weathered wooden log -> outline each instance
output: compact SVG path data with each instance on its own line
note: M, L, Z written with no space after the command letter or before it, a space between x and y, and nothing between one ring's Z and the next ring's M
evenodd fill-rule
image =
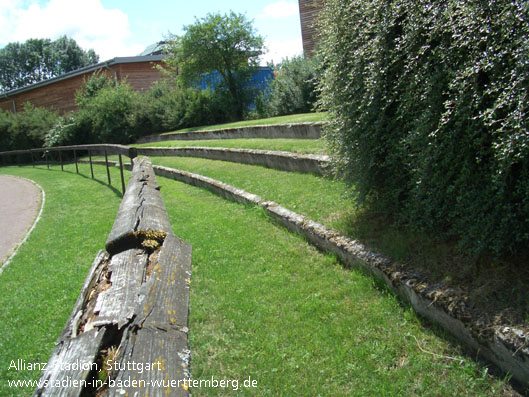
M191 269L191 246L174 236L159 192L150 161L143 159L135 161L129 185L107 243L112 253L101 251L96 257L69 319L60 337L33 396L75 396L154 395L188 396L186 381L189 377L188 316Z
M134 166L130 177L129 184L122 201L112 229L106 243L106 249L111 255L137 246L138 240L142 238L140 231L145 230L161 231L167 233L172 234L172 230L164 204L158 191L160 188L156 181L151 162L148 158L136 158L134 161Z

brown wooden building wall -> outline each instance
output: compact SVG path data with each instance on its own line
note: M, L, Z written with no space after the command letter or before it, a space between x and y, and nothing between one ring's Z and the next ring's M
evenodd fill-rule
M319 13L323 5L323 0L299 0L300 17L304 55L310 57L314 51L316 40L316 32L315 23Z
M51 110L56 110L63 114L77 109L75 102L75 95L82 85L84 80L89 78L95 71L92 70L86 73L40 86L34 88L5 98L0 98L0 109L7 111L14 111L13 100L15 103L16 111L23 111L23 106L26 102L30 102L35 106L40 107L44 107ZM156 69L154 65L161 64L160 60L153 62L139 62L112 64L110 67L112 71L106 68L98 69L105 73L110 77L114 77L114 70L117 74L118 81L122 81L126 77L128 82L135 91L144 91L149 89L154 82L162 78L161 72Z

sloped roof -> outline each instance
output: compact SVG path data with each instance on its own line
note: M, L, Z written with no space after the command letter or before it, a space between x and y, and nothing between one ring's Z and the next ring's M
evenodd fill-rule
M138 56L162 55L164 51L164 45L168 42L164 41L159 41L161 42L154 43L148 46L142 53L138 54Z
M5 92L0 94L0 96L5 98L14 95L40 87L55 83L64 80L93 71L119 64L127 63L150 62L160 61L165 59L166 55L151 55L147 56L117 57L106 61L84 67L61 75L50 79L44 80L40 82L20 88Z

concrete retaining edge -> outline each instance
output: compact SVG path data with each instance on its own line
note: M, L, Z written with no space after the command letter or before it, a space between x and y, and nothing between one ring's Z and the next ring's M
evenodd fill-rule
M293 172L297 172L310 173L318 175L324 175L327 167L330 163L330 157L326 156L311 154L301 154L283 151L278 151L247 149L215 148L205 147L175 147L171 148L151 147L146 148L137 148L138 155L155 156L171 156L192 157L263 166L269 168Z
M386 286L402 299L410 304L417 313L438 324L452 335L468 349L485 360L495 365L502 371L509 374L524 387L529 387L529 335L520 330L503 326L490 326L488 334L479 334L482 327L478 327L471 314L470 304L453 290L444 288L438 284L429 284L422 279L420 274L402 270L399 265L383 255L371 251L364 245L305 217L289 210L272 201L266 201L258 196L210 178L184 171L153 165L154 172L158 175L199 187L205 188L225 198L249 205L259 205L274 219L291 231L302 235L311 243L324 252L334 253L345 265L355 268L359 267L379 280L383 281Z
M324 123L320 122L312 123L281 124L277 125L262 125L243 127L220 129L222 130L205 130L192 132L151 135L140 138L136 143L145 143L175 140L200 140L223 139L256 138L270 138L313 139L317 139L321 137L321 128Z

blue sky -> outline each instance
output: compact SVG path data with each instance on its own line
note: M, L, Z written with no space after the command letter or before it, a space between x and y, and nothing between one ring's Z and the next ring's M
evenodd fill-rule
M175 0L134 1L130 0L0 0L0 48L11 42L22 42L30 38L55 38L65 35L74 38L83 49L93 48L100 56L101 61L116 57L137 55L148 45L161 40L170 33L183 34L183 26L195 23L195 17L202 18L208 13L218 12L227 13L231 10L235 12L245 14L248 19L253 20L255 29L264 39L269 52L262 58L261 64L271 61L278 62L283 58L301 54L302 48L298 1L294 0Z

